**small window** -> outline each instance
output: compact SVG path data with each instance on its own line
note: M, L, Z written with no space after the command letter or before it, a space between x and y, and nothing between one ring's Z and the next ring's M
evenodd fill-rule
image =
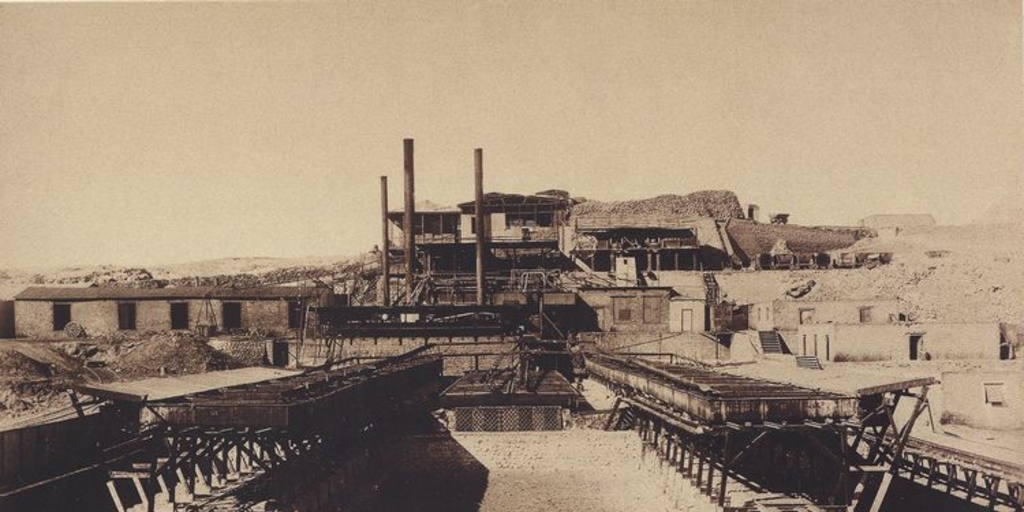
M297 301L288 301L288 328L302 328L302 322L303 310L301 302Z
M859 310L859 317L860 323L872 323L872 307L860 307Z
M188 303L170 303L170 315L171 329L174 330L189 329L189 307Z
M989 383L984 383L985 403L992 406L999 407L1005 406L1004 387L1004 382L991 382Z
M616 322L632 322L632 309L628 307L617 307L616 310Z
M641 322L643 313L643 303L639 298L629 297L614 297L612 300L613 316L615 323L626 323Z
M799 324L801 325L814 323L815 309L799 309Z
M241 303L237 302L224 302L222 305L222 309L223 329L227 330L232 329L238 329L242 328L242 320Z
M71 321L71 304L53 304L53 330L58 331L63 330L66 325Z
M121 330L136 330L136 303L118 303L118 328Z

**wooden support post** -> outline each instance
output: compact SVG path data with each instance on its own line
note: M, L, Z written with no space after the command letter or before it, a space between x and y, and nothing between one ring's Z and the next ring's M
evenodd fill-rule
M139 477L133 477L132 480L134 486L139 496L144 509L148 512L153 512L153 508L154 504L147 489L145 489Z
M964 469L965 479L967 483L967 501L972 502L974 498L976 492L977 482L977 470L965 467Z
M697 449L699 450L697 457L698 459L698 463L696 479L698 490L702 484L703 470L705 458L704 448L702 447Z
M919 396L913 412L902 429L898 429L893 418L893 410L898 403L900 395L896 395L893 406L886 406L886 414L889 421L886 429L880 434L876 447L882 447L888 426L892 427L895 438L895 444L892 448L892 458L890 470L884 474L881 484L869 512L879 512L883 503L889 486L893 477L898 473L904 448L916 421L927 405L928 386L922 386L922 390ZM947 494L949 491L956 471L955 466L949 465L950 473L947 482ZM876 451L873 446L872 452Z
M713 446L708 446L708 472L704 492L709 497L713 496L712 491L714 483L714 463L717 458Z
M686 476L691 479L693 475L693 470L695 451L695 443L691 438L689 445L688 453L687 455L688 461L686 465Z
M186 497L186 501L192 501L194 495L193 491L193 487L191 486L190 482L186 477L182 468L178 467L176 470L177 481L185 485L185 489Z
M724 443L721 460L722 460L721 477L719 489L718 503L719 507L724 507L726 496L726 489L728 477L728 473L730 462L730 435L727 431L724 436Z
M107 487L110 495L118 512L127 512L121 500L115 484L115 480L107 480Z
M989 499L988 506L990 510L995 508L998 498L999 485L1001 480L1000 476L995 476L983 475L983 480L985 481Z

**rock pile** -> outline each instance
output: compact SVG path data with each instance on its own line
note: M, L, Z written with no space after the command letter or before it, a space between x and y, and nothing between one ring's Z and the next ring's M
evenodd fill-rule
M211 347L200 337L194 334L185 332L155 333L146 338L121 343L108 354L108 366L122 378L127 379L148 377L162 374L175 375L190 374L241 367L240 363Z
M663 195L647 199L609 202L589 201L576 205L571 212L575 216L602 215L666 215L686 217L712 217L717 219L744 218L743 210L735 193L723 190L706 190L691 193L684 196L676 195Z

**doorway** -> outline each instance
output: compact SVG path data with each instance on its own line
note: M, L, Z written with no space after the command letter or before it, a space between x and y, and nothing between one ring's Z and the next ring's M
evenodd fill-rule
M279 367L287 367L289 362L289 344L285 341L276 341L272 343L272 358L271 365Z
M921 346L923 335L921 334L909 334L909 354L910 360L918 360L920 356L921 350Z
M681 327L683 332L693 332L693 309L682 309L681 312Z

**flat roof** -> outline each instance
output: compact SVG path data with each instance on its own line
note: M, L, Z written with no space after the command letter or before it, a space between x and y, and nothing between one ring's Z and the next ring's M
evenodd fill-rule
M240 369L210 372L183 376L148 378L136 381L99 384L80 385L76 389L85 394L114 400L132 402L151 402L182 397L213 390L269 381L301 374L301 371L286 370L278 368L251 367Z
M824 370L797 368L795 360L786 358L781 360L762 360L755 363L727 367L723 367L720 371L751 378L768 379L789 383L802 387L863 396L935 384L937 381L928 369L898 368L883 369L873 365L867 366L863 363L835 363L823 362Z

